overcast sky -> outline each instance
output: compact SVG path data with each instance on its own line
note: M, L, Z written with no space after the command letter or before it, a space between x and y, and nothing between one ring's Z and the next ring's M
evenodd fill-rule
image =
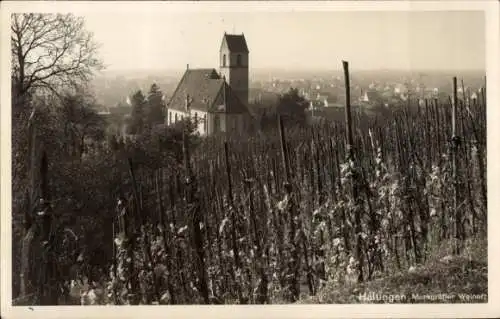
M96 40L102 44L100 54L110 70L133 69L183 69L188 63L193 67L218 67L218 52L223 33L244 33L250 49L250 68L341 69L341 59L348 60L355 69L466 69L485 70L485 18L483 12L476 11L392 12L303 12L249 12L245 13L211 12L139 13L102 11L84 14L88 30L94 32Z

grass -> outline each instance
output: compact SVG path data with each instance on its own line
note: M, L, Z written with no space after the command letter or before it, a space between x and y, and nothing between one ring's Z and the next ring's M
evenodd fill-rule
M488 286L487 273L487 247L485 239L473 239L468 241L462 254L454 256L447 253L451 245L443 245L434 250L426 262L419 266L403 270L362 283L337 283L329 282L314 296L304 296L298 303L307 304L311 303L330 304L363 303L487 303L487 296Z

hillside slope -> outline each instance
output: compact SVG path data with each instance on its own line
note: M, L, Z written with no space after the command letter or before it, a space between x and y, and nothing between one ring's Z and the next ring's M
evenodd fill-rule
M361 284L353 283L346 283L342 284L329 282L320 290L316 296L302 298L298 303L320 303L327 304L350 303L488 303L488 291L487 248L484 240L475 240L470 243L461 255L455 256L448 254L441 249L430 257L423 265L403 271L398 271L390 275L381 277Z

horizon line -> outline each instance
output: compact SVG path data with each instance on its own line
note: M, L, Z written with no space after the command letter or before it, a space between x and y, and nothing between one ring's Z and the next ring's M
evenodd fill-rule
M480 72L486 72L486 69L476 68L459 68L455 69L449 68L438 69L434 68L393 68L389 67L371 68L363 68L357 69L353 68L356 72L371 71L402 71L409 72L407 71L428 72L430 73L435 72L452 72L457 71ZM334 72L342 72L342 68L335 69L331 68L314 67L306 68L302 68L292 67L288 68L278 67L254 67L249 70L265 71L270 70L274 71L297 72L313 71ZM136 68L138 69L130 68L119 68L105 69L96 73L117 72L158 72L169 71L182 72L187 69L178 67L176 68ZM190 69L219 69L216 67L190 67Z

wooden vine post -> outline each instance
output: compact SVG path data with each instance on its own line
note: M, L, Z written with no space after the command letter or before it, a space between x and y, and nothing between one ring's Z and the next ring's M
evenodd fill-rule
M203 237L201 227L202 220L200 214L201 214L198 201L196 197L197 187L195 178L191 168L189 146L186 126L184 126L182 131L185 177L186 186L185 189L185 196L187 205L191 211L192 222L191 226L193 235L194 248L194 259L196 261L198 280L198 288L204 304L209 304L209 292L207 282L207 277L205 265L203 242Z
M284 186L286 194L288 198L287 207L287 211L290 223L289 224L288 241L290 245L290 257L288 265L288 278L287 282L289 291L289 299L292 303L298 300L300 292L298 279L299 281L299 249L296 237L297 230L299 225L297 225L298 217L296 214L295 199L293 189L292 189L287 145L283 121L282 117L280 115L278 119L279 123L279 130L281 147L282 161L285 174L285 179Z
M351 192L354 204L355 205L354 210L355 225L354 226L356 242L356 254L358 277L358 282L363 282L364 279L363 270L362 239L361 234L362 230L361 225L361 214L360 207L358 207L358 183L356 170L354 170L351 175L351 179L352 187ZM353 140L352 123L351 112L350 91L349 68L348 61L342 61L344 73L346 94L345 101L346 105L345 110L346 134L346 141L347 161L349 166L353 165L355 169L355 155L353 147Z
M453 215L455 219L455 241L456 241L454 249L456 254L460 254L460 242L462 238L462 233L461 229L462 223L462 218L460 208L458 207L459 199L459 194L458 190L459 186L458 173L458 152L460 145L460 138L457 133L457 106L458 102L457 91L457 77L453 77L453 88L452 111L452 132L451 149L452 171L453 193Z
M238 224L237 220L236 207L234 202L233 193L231 174L231 168L229 160L229 153L228 144L226 140L224 143L224 157L226 172L228 186L227 188L227 192L230 209L231 229L231 244L234 256L235 270L233 267L233 276L236 282L235 284L240 304L244 304L247 302L243 296L241 286L241 282L237 282L242 279L239 276L239 280L237 274L241 274L242 268L242 264L240 258L240 251L238 245L238 236L237 232Z

